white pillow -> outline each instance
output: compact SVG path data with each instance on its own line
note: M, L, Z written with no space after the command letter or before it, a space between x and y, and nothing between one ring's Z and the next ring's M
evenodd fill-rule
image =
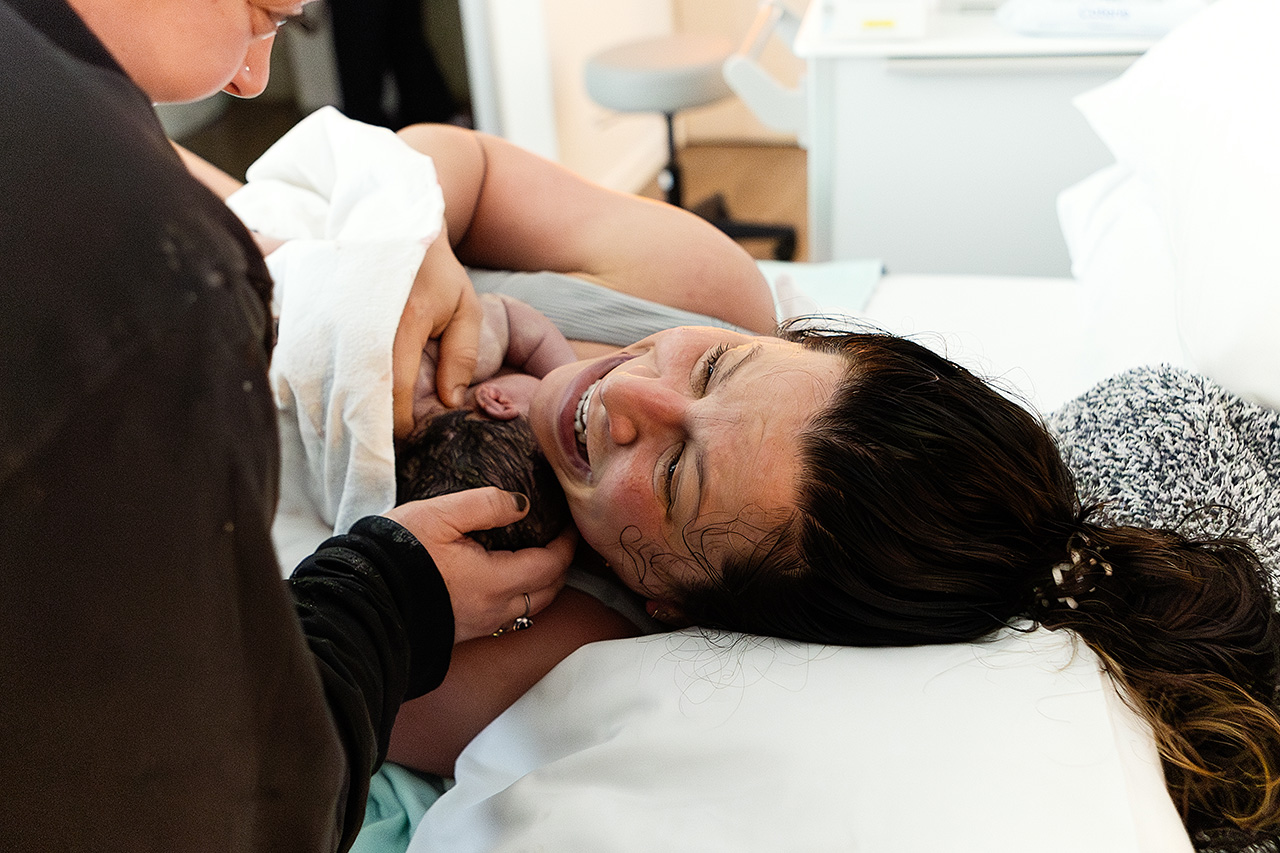
M457 785L431 806L413 839L409 853L549 850L636 853L663 850L777 853L782 850L984 853L1028 848L1048 853L1189 853L1191 846L1168 795L1150 731L1121 700L1090 650L1066 632L1006 633L986 643L905 648L839 648L692 630L588 645L566 659L471 743L456 764Z
M1280 108L1280 52L1275 49L1275 34L1280 31L1280 4L1272 0L1219 0L1164 38L1119 78L1077 98L1076 104L1122 165L1132 170L1163 226L1172 255L1175 307L1180 338L1189 365L1241 395L1280 409L1280 230Z
M1072 263L1072 275L1081 285L1081 314L1084 326L1071 338L1082 343L1073 357L1082 363L1088 376L1100 379L1137 366L1165 363L1186 366L1178 335L1174 296L1175 290L1174 264L1164 221L1152 203L1144 183L1131 166L1118 163L1102 169L1058 195L1058 214Z

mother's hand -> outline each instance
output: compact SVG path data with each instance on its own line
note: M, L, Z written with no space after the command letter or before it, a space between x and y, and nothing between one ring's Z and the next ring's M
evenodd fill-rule
M397 439L407 438L414 430L414 392L425 345L430 340L439 338L439 352L435 377L437 395L446 406L457 407L463 402L463 394L470 384L476 364L482 312L480 304L465 270L454 255L446 232L442 232L429 247L416 275L393 342L393 392L394 434Z
M526 614L526 594L530 613L536 613L547 606L561 589L574 550L576 534L568 531L544 548L530 548L514 552L488 551L466 535L470 532L504 526L524 518L528 508L528 499L491 486L404 504L384 513L413 533L435 561L449 591L455 619L455 643L496 632Z

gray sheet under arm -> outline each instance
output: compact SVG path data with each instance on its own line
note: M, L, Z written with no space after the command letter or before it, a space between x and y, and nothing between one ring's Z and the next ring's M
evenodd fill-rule
M713 317L685 311L608 289L569 275L547 272L516 272L467 269L476 292L507 295L525 302L547 316L568 339L593 341L621 347L628 345L659 331L683 325L711 326L746 331Z

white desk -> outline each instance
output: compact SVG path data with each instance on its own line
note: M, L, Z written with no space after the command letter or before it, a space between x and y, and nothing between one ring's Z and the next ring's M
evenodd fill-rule
M966 273L1069 276L1069 262L1056 217L1056 195L1113 159L1069 101L1073 97L1117 75L1152 44L1149 38L1035 38L1015 35L999 28L990 12L938 14L926 38L907 40L840 40L825 33L825 1L812 0L794 42L794 52L806 60L810 256L814 261L877 257L894 273Z

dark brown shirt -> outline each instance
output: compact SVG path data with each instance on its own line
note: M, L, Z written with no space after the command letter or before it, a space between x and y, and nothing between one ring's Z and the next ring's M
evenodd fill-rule
M226 207L185 173L147 101L63 0L0 0L0 846L7 850L114 851L327 850L350 841L360 822L369 773L378 765L399 701L434 687L447 667L453 629L447 592L425 549L386 519L368 520L309 559L290 588L280 578L269 535L277 488L278 454L274 409L266 378L270 347L269 278L251 238Z

